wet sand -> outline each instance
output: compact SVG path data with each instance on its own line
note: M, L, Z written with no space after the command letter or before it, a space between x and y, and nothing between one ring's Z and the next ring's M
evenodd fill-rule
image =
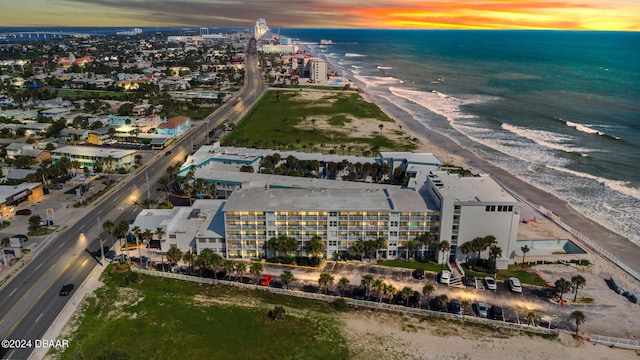
M636 272L640 272L640 248L629 240L624 237L609 230L576 211L565 201L522 180L503 169L484 160L446 136L431 130L402 110L387 101L368 94L364 94L365 99L375 103L391 117L400 123L405 130L418 138L439 157L446 162L453 161L456 165L471 166L484 172L492 174L496 179L520 197L534 205L541 205L561 217L564 222L619 259ZM464 164L459 164L455 159L461 159Z

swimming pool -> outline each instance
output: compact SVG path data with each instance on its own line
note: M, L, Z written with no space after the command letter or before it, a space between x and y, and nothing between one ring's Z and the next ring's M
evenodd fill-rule
M524 255L520 249L526 245L527 245L530 250L526 255L527 257L534 256L559 255L568 254L574 255L577 254L588 254L582 248L570 240L568 239L559 239L555 240L517 240L516 255L520 256Z

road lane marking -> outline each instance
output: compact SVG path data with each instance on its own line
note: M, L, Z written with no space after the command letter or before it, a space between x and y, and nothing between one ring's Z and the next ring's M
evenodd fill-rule
M86 225L87 224L83 224L79 229L80 230L82 230Z
M35 270L37 270L44 264L42 263L38 265Z
M43 313L41 313L35 321L37 323L43 315Z
M17 291L17 288L15 288L8 296L10 297L11 296Z
M60 248L64 246L66 244L62 243L61 244L58 248Z
M23 299L32 291L35 285L35 282L25 293L19 300L15 302L13 306L9 310L4 313L3 312L3 317L1 321L0 319L0 323L1 325L4 321L4 316L5 316L12 313L13 308L15 308L21 301ZM50 268L47 271L47 272L51 270L56 264L52 264ZM36 283L38 282L37 280Z
M88 262L88 259L84 259L86 260L80 265L83 266Z
M49 285L36 299L20 318L11 328L8 334L7 333L7 338L10 338L10 336L18 325L23 321L27 314L29 314L32 309L40 300L45 293L53 286L69 267L71 265L67 263L58 276ZM18 303L35 287L35 283L16 304ZM53 264L49 270L57 264ZM12 312L10 310L8 313Z

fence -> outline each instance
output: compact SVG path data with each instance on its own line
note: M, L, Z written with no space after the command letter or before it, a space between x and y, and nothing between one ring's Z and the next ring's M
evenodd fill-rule
M576 230L567 224L558 216L544 207L540 205L538 210L543 214L574 236L587 246L608 260L639 281L640 281L640 274L625 264L611 253L604 249Z
M350 305L382 310L419 315L423 315L434 316L452 320L461 320L480 324L497 326L522 331L537 332L535 333L557 335L559 331L540 327L536 327L525 325L498 321L472 316L467 316L429 310L408 307L371 301L345 298L346 302ZM266 291L273 293L330 302L339 298L335 296L277 288L260 286L256 285L215 279L164 272L136 269L133 270L142 274L186 281L190 281L214 285L221 284L235 286L242 288Z
M599 335L591 335L589 338L590 342L597 343L609 346L632 349L640 350L640 341L636 340L632 340L628 339L611 337Z

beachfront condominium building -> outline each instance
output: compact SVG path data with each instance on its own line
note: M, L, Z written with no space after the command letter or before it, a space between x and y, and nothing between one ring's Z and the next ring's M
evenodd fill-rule
M513 195L490 176L485 174L469 177L462 176L444 171L432 171L428 176L428 180L421 191L426 193L435 201L440 213L439 239L448 241L451 246L451 261L463 262L465 257L461 250L461 245L477 237L494 236L502 254L496 261L497 268L505 269L514 257L520 216L520 203Z
M326 61L321 59L314 58L309 61L310 67L310 80L316 83L325 83L327 80L327 66Z
M374 240L380 238L386 239L387 246L379 250L377 255L382 258L396 258L407 253L405 245L408 240L414 240L426 232L437 233L439 224L439 214L434 202L414 191L394 187L386 189L242 189L233 192L224 208L227 249L227 256L234 258L254 258L276 255L267 252L267 243L270 238L283 235L294 238L298 241L300 253L307 253L309 241L316 235L325 241L325 257L330 258L337 252L348 252L353 250L353 245L359 240Z

